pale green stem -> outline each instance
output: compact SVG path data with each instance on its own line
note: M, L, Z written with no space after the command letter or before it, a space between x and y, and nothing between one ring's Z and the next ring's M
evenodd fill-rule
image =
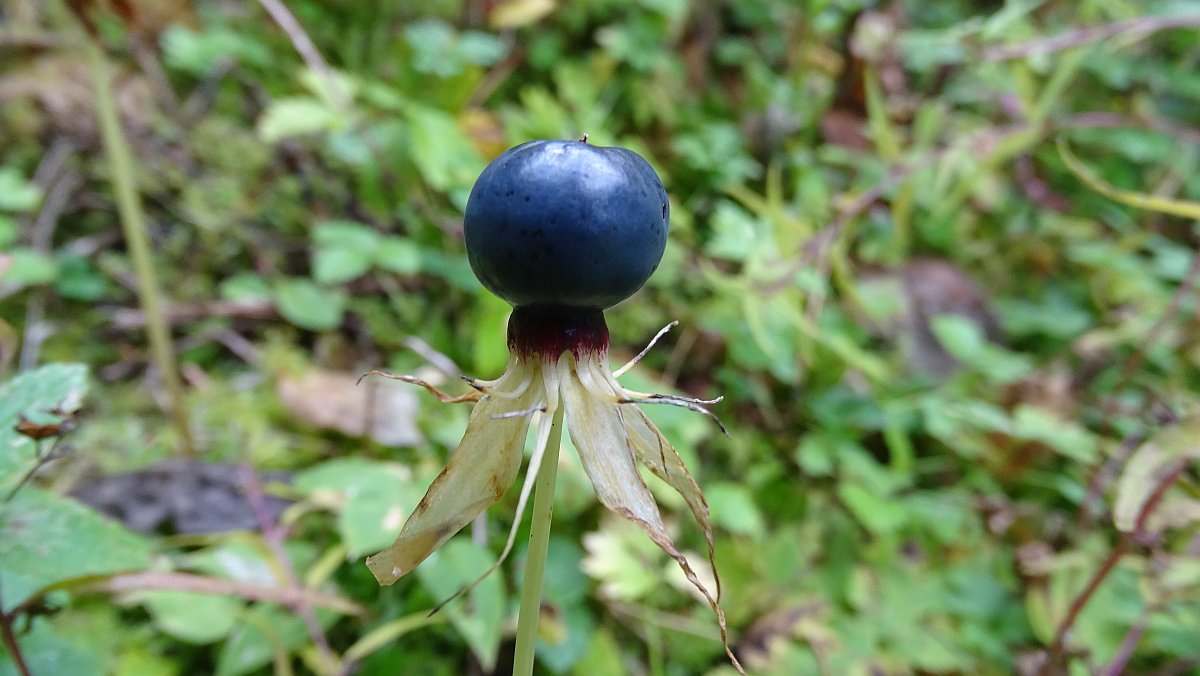
M553 513L554 496L565 406L561 402L555 410L546 450L535 483L532 511L530 539L526 558L524 579L519 613L513 672L513 676L527 676L532 675L540 615L543 580L547 556L549 536Z
M162 309L160 292L145 231L144 218L140 201L137 194L133 156L120 124L119 114L114 100L112 74L106 58L95 38L87 35L84 42L92 71L96 111L105 150L109 164L123 235L132 261L137 282L139 303L145 316L147 334L153 358L167 391L171 416L180 438L181 449L186 456L193 456L195 452L183 398L183 393L173 354L168 327Z

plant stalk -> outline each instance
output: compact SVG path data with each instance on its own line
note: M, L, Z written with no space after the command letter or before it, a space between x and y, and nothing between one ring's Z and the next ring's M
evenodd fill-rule
M4 609L2 600L0 600L0 645L3 645L10 658L14 664L18 673L22 676L31 676L31 672L23 654L12 627L15 611L13 615L7 614Z
M137 190L132 153L122 129L113 94L112 75L107 59L95 37L85 36L85 47L92 72L96 111L103 143L109 164L122 229L127 248L131 257L138 286L138 299L146 319L146 328L153 359L168 394L170 415L178 433L183 454L190 457L196 455L184 402L182 387L175 363L168 326L162 308L161 295L145 230L145 221Z
M519 613L513 672L514 676L530 676L533 672L534 657L539 625L543 583L553 511L554 496L565 406L561 401L555 411L545 453L535 483L531 522L530 540L527 553L523 586Z

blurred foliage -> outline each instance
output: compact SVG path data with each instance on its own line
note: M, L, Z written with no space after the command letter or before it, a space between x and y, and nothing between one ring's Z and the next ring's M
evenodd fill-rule
M137 534L65 495L103 473L138 471L174 454L177 442L148 353L97 131L80 29L58 3L0 0L0 14L0 408L0 490L16 493L0 507L0 603L33 674L344 673L506 673L522 556L434 618L424 612L488 565L503 545L516 495L394 587L379 589L360 559L390 541L464 430L467 411L422 399L385 413L417 425L420 441L399 449L375 441L369 408L342 386L304 394L345 420L330 426L280 394L316 367L355 375L379 367L446 380L436 367L492 378L503 366L506 307L481 289L463 255L461 214L474 177L503 149L532 138L578 138L643 152L660 173L673 199L670 245L661 269L640 294L608 313L616 352L629 354L670 319L681 322L628 378L632 387L716 397L731 440L685 410L649 411L705 487L718 531L717 556L734 646L753 674L896 674L1094 673L1104 667L1183 673L1200 668L1199 324L1195 318L1200 177L1200 14L1189 0L951 1L427 0L403 3L287 1L307 36L283 31L258 4L209 1L72 3L87 13L119 74L112 86L139 163L139 178L202 459L288 472L290 483L267 481L262 489L293 502L268 532ZM603 517L571 452L564 454L538 658L546 674L727 673L710 614L663 554L624 524ZM190 575L231 585L225 595L197 594L195 587L105 588L116 572ZM88 386L93 390L66 439L22 436L15 424L54 425ZM326 599L299 613L261 588L301 590ZM650 482L671 517L687 507ZM701 534L682 527L678 542L700 552ZM309 38L324 62L296 50Z

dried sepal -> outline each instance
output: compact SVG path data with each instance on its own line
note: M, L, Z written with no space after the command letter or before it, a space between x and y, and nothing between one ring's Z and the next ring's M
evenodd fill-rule
M434 481L403 527L401 533L391 547L367 559L368 566L380 584L387 585L413 570L436 549L478 515L502 497L512 485L520 467L529 420L528 416L501 418L496 417L515 407L521 409L531 408L540 388L527 388L516 401L485 395L473 409L463 438L446 467Z
M400 381L420 386L428 391L444 403L461 403L479 401L484 395L483 388L477 388L470 392L458 396L448 395L426 381L413 376L396 374L380 370L372 370L359 377L359 383L368 376L377 376ZM471 383L473 387L476 385Z
M547 403L543 408L544 415L539 422L535 438L535 443L518 500L513 520L505 546L496 561L474 580L435 606L428 614L433 615L450 602L468 593L489 576L506 560L514 545L519 527L523 520L523 515L542 463L548 444L555 411L559 404L557 371L549 369L544 372L544 395Z
M742 668L729 646L725 617L716 597L699 578L684 555L678 549L666 529L656 502L636 469L636 441L630 431L629 417L621 406L615 402L616 393L604 389L589 372L591 364L577 364L577 377L564 377L562 387L568 430L578 451L581 462L601 503L607 508L639 526L658 547L675 560L687 579L706 599L716 616L723 647L732 664L743 674ZM676 481L669 470L679 468L668 464L666 448L657 449L662 453L650 467L655 472L655 465L675 483L686 486L688 481ZM707 507L704 503L700 519L702 529L708 523ZM694 494L689 487L682 492L685 499L700 495L697 486ZM633 415L641 415L640 411L634 410Z
M715 562L715 547L709 507L702 491L686 467L678 453L653 422L641 410L633 409L625 413L626 427L635 453L640 461L649 468L651 472L678 492L688 505L706 541L709 561L712 567L716 584L716 599L721 599L721 585Z

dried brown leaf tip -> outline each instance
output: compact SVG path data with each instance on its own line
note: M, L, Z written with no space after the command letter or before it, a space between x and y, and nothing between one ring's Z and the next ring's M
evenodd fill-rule
M63 436L75 426L75 412L67 412L56 407L46 412L59 417L59 421L44 423L34 422L23 414L18 416L18 421L12 429L19 434L27 437L36 441L40 441L44 439Z

